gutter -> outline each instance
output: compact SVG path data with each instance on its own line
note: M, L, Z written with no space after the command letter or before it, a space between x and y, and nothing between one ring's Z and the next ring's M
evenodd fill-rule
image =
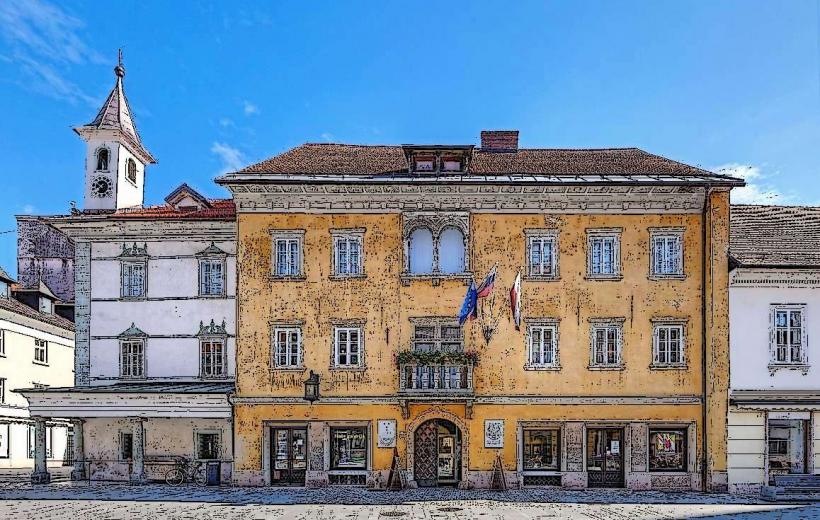
M707 230L706 220L707 216L710 191L710 187L707 187L704 193L704 200L701 226L702 230L702 267L701 278L702 282L701 299L702 312L701 319L702 367L702 393L703 397L702 416L702 488L704 492L708 492L708 444L707 411L708 407L707 380L707 358L708 346L707 348L706 305L707 301L706 294Z

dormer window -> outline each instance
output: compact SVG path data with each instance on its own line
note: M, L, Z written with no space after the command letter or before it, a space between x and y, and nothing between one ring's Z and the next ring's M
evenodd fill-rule
M110 153L107 148L100 148L97 153L97 160L96 171L109 171L109 167Z
M415 158L414 165L414 170L418 172L431 172L435 170L435 157L429 156L420 156Z
M128 158L126 162L126 178L133 183L136 183L137 179L137 169L136 162L132 158Z
M8 298L9 296L9 285L7 282L0 280L0 298Z
M457 172L461 171L462 167L462 161L458 158L449 157L445 157L442 161L442 171L451 172Z
M53 314L54 309L53 308L53 301L46 297L40 295L39 302L39 308L40 312L48 314Z

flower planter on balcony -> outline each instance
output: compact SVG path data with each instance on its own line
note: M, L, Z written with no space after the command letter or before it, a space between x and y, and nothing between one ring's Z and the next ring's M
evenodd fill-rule
M420 364L414 363L399 364L400 376L400 386L399 393L405 395L470 395L474 394L473 385L473 363Z

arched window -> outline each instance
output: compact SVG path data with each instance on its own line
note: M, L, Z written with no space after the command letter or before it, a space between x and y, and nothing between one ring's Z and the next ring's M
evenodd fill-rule
M446 227L440 235L439 244L439 256L440 272L447 274L461 273L464 272L464 258L465 254L464 241L464 235L458 228L452 227Z
M109 171L109 150L106 148L101 148L97 153L97 160L96 171Z
M135 162L132 158L128 158L126 162L126 178L132 182L136 183L137 177L137 167Z
M412 231L409 238L409 272L415 274L425 274L432 273L433 267L433 237L430 230L422 227Z

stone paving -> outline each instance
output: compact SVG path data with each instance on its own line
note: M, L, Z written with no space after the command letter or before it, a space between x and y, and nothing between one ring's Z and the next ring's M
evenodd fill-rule
M0 483L0 518L131 519L138 518L255 519L270 518L319 520L330 519L386 519L390 518L442 520L457 519L570 519L617 520L703 518L778 519L820 519L820 504L770 504L753 497L708 494L613 491L515 490L500 492L481 490L466 491L451 489L406 490L401 492L369 491L360 488L336 487L321 490L229 487L205 488L191 486L171 487L163 485L128 486L123 484L81 483L62 482L45 486L36 486L18 481Z

